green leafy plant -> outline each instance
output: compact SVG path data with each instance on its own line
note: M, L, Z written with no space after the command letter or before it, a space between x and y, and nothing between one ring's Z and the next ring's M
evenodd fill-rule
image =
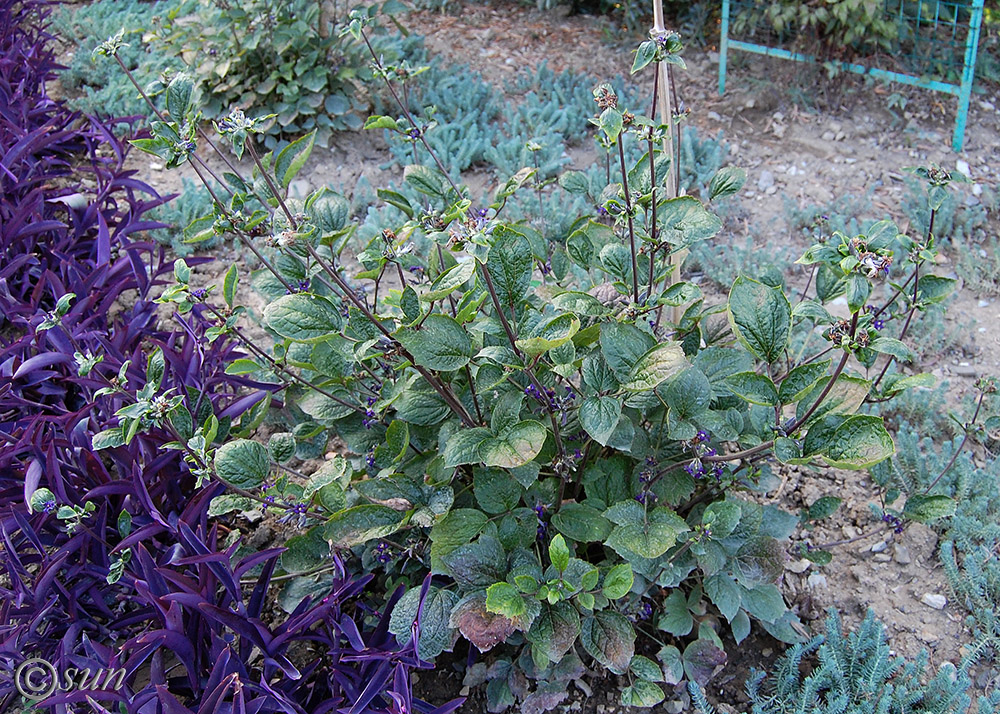
M82 48L92 47L124 27L129 28L129 45L121 48L119 56L143 87L154 82L162 74L179 70L184 66L181 59L166 52L160 52L139 41L144 33L152 31L159 19L189 13L194 7L192 0L161 0L152 3L139 0L99 0L91 3L63 7L54 17L53 27L62 37ZM148 113L148 108L127 78L119 69L107 63L94 62L86 50L73 53L66 69L59 74L60 83L69 90L68 104L73 108L89 114L117 117Z
M870 610L857 628L845 634L836 612L831 610L826 622L826 635L792 647L780 659L772 673L758 671L745 683L753 714L781 714L806 710L819 713L920 712L930 714L962 713L968 711L971 701L966 692L971 684L966 664L958 668L947 662L931 676L926 650L913 662L892 654L883 626ZM700 688L689 685L695 707L704 714L714 714L717 710L709 704ZM1000 699L995 693L978 701L980 714L994 711ZM810 671L801 671L807 662L814 664Z
M334 130L359 129L370 101L360 92L359 82L370 77L366 50L343 40L333 29L344 17L312 0L281 2L274 0L250 0L238 3L227 0L200 0L194 17L173 17L159 27L153 37L184 61L204 96L199 108L210 118L220 118L233 107L253 107L256 112L274 115L263 142L272 149L280 139L290 139L313 131L320 146L326 146ZM380 55L388 60L402 57L420 41L416 38L396 37L386 32L375 32L372 39ZM379 11L390 15L406 8L394 0L388 0L364 9L372 15Z
M711 304L696 285L680 280L681 260L693 245L716 237L723 224L710 207L741 189L747 174L734 166L719 169L699 197L680 195L681 114L659 120L631 111L609 83L592 88L598 112L591 120L617 171L597 189L594 175L568 171L558 178L565 191L598 199L598 216L578 216L567 234L550 235L507 212L518 192L537 192L537 166L525 165L504 181L485 205L455 181L406 101L406 85L420 68L386 63L368 42L369 12L354 12L343 32L371 49L375 72L397 103L398 115L372 115L365 126L407 135L430 161L403 169L404 190L380 189L377 196L396 210L397 224L380 230L349 263L342 255L354 231L347 199L325 188L296 199L287 190L313 149L315 132L270 153L257 149L268 119L235 109L215 124L220 136L254 163L251 176L227 171L225 191L214 192L213 233L232 236L260 262L250 281L268 300L262 320L275 345L263 346L242 331L235 265L219 286L193 287L187 265L175 264L175 282L159 299L184 312L200 304L218 319L209 336L229 335L247 350L227 371L279 384L292 425L263 443L251 439L253 422L218 447L202 432L176 443L198 474L230 489L213 513L261 503L304 532L288 540L280 565L295 594L315 592L315 574L331 546L379 573L385 586L411 585L391 617L390 630L428 660L452 648L459 637L496 658L485 676L489 709L555 706L559 683L578 677L588 662L628 678L623 703L649 708L665 698L659 683L706 682L726 658L716 621L741 643L756 625L788 643L802 638L776 584L796 516L745 497L758 486L765 461L868 470L890 458L895 447L879 416L861 412L865 403L889 400L914 384L888 368L912 357L903 340L915 313L945 298L953 282L926 271L934 256L932 240L909 238L885 220L862 235L835 234L811 247L799 262L812 267L816 297L791 303L779 281L738 276L722 304ZM173 164L200 165L192 80L180 75L165 90L167 110L151 123L151 137L133 143ZM674 91L673 74L684 67L680 37L668 32L640 44L632 69L654 71L654 94ZM111 443L176 418L169 397L143 392L118 429L98 436ZM335 456L309 476L285 465L297 453L320 453L335 434L353 457ZM792 358L788 346L821 326L826 348ZM639 633L661 643L656 662L635 652ZM845 295L851 316L836 320L822 304ZM895 338L882 331L889 316L906 324ZM120 39L112 37L98 52L115 57ZM892 266L909 279L888 280Z

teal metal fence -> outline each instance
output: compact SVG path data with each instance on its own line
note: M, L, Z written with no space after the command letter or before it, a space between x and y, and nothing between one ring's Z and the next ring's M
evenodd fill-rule
M983 15L984 0L885 0L885 15L897 26L891 56L895 64L904 65L911 73L847 62L833 62L840 70L954 95L959 100L951 147L957 152L961 151L964 139ZM719 72L719 95L725 92L728 55L730 49L801 62L819 62L817 57L781 47L784 37L765 30L767 45L730 38L731 20L742 12L749 12L770 4L763 0L723 0L722 13Z

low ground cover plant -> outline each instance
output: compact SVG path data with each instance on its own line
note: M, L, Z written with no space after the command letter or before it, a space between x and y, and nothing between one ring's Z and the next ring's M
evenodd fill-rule
M315 144L312 132L271 153L257 147L269 119L235 108L214 124L218 135L255 165L251 176L229 171L215 196L211 234L231 237L255 256L252 284L268 298L262 321L275 344L263 344L243 331L236 264L219 285L200 286L182 261L159 302L215 316L211 335L229 337L245 352L225 372L281 387L286 427L261 443L249 429L228 438L182 437L176 441L199 484L222 483L228 490L198 494L224 522L261 504L296 531L272 572L288 583L282 599L292 610L301 596L327 594L329 560L377 574L369 589L389 593L406 586L384 627L425 662L464 645L487 655L485 668L469 670L469 682L483 684L489 710L553 708L567 696L567 684L595 665L625 678L622 703L650 708L665 699L664 686L706 683L726 658L721 632L742 643L755 625L786 642L801 641L801 627L775 585L797 517L752 499L769 475L769 462L879 472L896 448L873 404L886 403L930 379L905 369L913 354L904 341L917 314L946 299L954 281L933 274L934 235L904 236L890 220L873 223L863 234L823 233L798 261L813 271L807 289L793 302L780 275L738 276L719 305L678 274L685 253L723 228L713 205L741 188L746 174L734 166L718 169L696 197L680 194L681 113L655 117L661 92L677 108L676 76L684 67L678 35L658 32L637 48L632 70L655 72L650 116L607 83L593 87L596 132L611 162L604 179L579 172L562 173L558 185L597 204L557 234L507 216L518 192L543 194L534 165L518 169L483 203L453 177L427 126L414 113L406 87L422 68L383 60L368 38L372 12L355 12L341 31L366 48L397 107L368 119L364 126L406 137L427 161L405 166L402 186L377 192L399 217L348 259L350 202L327 188L296 199L287 191ZM197 152L195 82L181 74L167 85L149 137L133 143L171 164L205 165ZM943 493L914 492L876 513L878 528L903 528L908 521L929 522L955 513L955 502ZM94 448L124 444L135 434L187 419L171 403L155 414L121 411L121 421L94 436ZM347 446L308 475L289 465L298 454L324 454L333 434ZM954 178L932 166L914 171L937 203ZM835 318L824 305L843 295L849 316ZM801 555L821 564L831 557L825 549L804 546ZM114 60L123 40L119 34L97 49ZM232 625L241 645L256 635ZM660 649L636 652L639 636Z
M235 710L401 712L427 707L410 695L408 670L424 666L411 647L398 645L388 631L389 616L401 592L370 603L366 578L346 571L337 557L315 572L326 579L323 595L290 592L282 600L284 614L269 612L283 579L274 575L281 549L247 549L240 531L219 522L211 508L217 495L239 488L200 468L191 443L208 448L255 429L272 401L280 403L280 385L225 372L241 356L237 342L214 326L210 311L201 305L167 317L152 300L171 271L160 247L141 236L161 225L147 216L163 199L123 167L130 147L108 125L79 116L48 96L46 87L57 67L46 2L0 1L0 187L0 514L0 665L0 709L27 711L41 698L45 707L87 707L99 712L215 712L223 701ZM123 670L116 689L61 689L59 681L42 677L31 692L11 676L28 657L42 658L60 672Z

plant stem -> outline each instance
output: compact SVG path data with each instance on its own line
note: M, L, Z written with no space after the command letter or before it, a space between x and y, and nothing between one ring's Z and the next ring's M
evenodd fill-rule
M631 258L633 291L633 303L639 304L638 275L638 269L635 239L634 223L632 213L632 205L628 182L624 151L624 134L618 136L618 143L619 155L625 201Z
M362 30L361 35L387 87L395 102L399 106L405 117L412 127L419 129L415 120L408 108L402 101L386 74L382 63L370 42L366 33ZM423 131L420 131L419 139L437 166L459 198L464 195L455 183L434 150L431 147L424 136Z
M981 391L972 420L966 427L962 442L955 451L947 464L933 481L923 490L923 495L928 494L938 483L941 479L953 466L962 452L969 438L969 431L977 421L986 392Z
M331 278L345 297L355 305L376 328L386 337L396 342L391 333L372 313L365 302L360 300L341 277L315 250L308 242L302 242L307 251L320 266ZM457 397L445 384L440 382L426 369L418 365L412 354L400 345L400 353L413 364L414 368L442 398L466 426L475 427L476 423L468 413Z
M246 146L254 162L265 181L271 194L275 198L286 217L292 230L297 230L297 224L282 196L274 184L268 171L265 170L254 147L254 141L252 137L247 136Z

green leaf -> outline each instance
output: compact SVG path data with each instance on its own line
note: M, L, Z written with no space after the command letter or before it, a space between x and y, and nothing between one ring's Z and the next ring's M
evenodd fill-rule
M296 444L293 434L286 432L281 432L270 435L268 442L268 449L273 459L280 463L289 460L294 456Z
M348 548L374 539L387 537L403 526L408 518L407 513L397 511L386 506L374 504L367 504L345 509L334 514L325 525L325 536L335 547Z
M686 647L682 656L684 670L689 680L703 686L708 682L717 667L725 664L727 657L725 651L709 640L699 638Z
M620 399L606 396L602 397L589 397L582 402L579 409L579 417L581 426L594 440L603 446L607 446L621 417L622 403Z
M720 572L704 579L703 583L705 592L726 619L731 622L738 612L742 602L741 589L733 579L728 574Z
M954 290L957 281L951 278L947 278L933 275L924 275L919 278L918 287L918 294L920 302L928 304L935 304L940 303L949 297Z
M635 655L630 664L630 671L641 679L650 682L660 682L664 681L663 671L657 663L647 657L640 655Z
M623 689L621 695L621 703L627 707L632 707L649 708L654 707L665 699L663 691L659 685L653 682L643 679L639 679Z
M470 280L475 273L476 265L475 260L468 260L452 266L438 275L433 282L428 290L420 296L422 301L426 302L437 301L446 297Z
M602 324L600 338L601 351L607 365L619 379L625 379L629 377L633 367L641 357L655 349L655 341L649 334L630 324L610 322Z
M810 417L807 424L812 423L827 415L840 414L851 414L857 411L864 402L870 391L871 383L858 377L841 374L823 401ZM798 403L796 410L797 419L803 418L808 410L812 407L829 382L828 378L819 381Z
M92 447L94 451L121 446L125 444L125 438L121 427L116 427L96 433L92 438Z
M194 84L192 79L187 73L179 73L171 80L167 88L167 110L171 120L180 124L184 122L189 108Z
M658 204L658 223L661 240L667 240L675 247L682 247L714 236L722 229L721 219L706 209L699 200L691 196L682 196L664 201Z
M533 420L525 420L517 424L501 437L486 440L479 447L479 453L482 460L487 466L495 466L503 468L513 468L521 466L533 460L541 450L546 438L547 431L541 423Z
M214 497L211 502L208 509L208 515L212 517L224 515L233 511L240 512L251 510L254 508L254 504L249 498L229 493L223 493L222 495Z
M747 174L745 170L741 168L733 166L729 166L723 168L715 174L711 180L709 187L709 194L710 200L712 200L733 195L742 189L747 179Z
M778 394L781 404L789 404L798 402L827 372L832 360L814 362L800 365L791 370L780 383Z
M459 323L449 316L441 314L431 314L419 328L405 328L395 334L396 339L412 354L417 365L439 371L455 371L467 365L473 354L472 344L468 333Z
M788 301L781 290L740 275L735 281L729 296L729 316L730 322L740 342L758 358L772 363L781 357L789 338L791 322L791 309Z
M557 534L549 543L548 550L551 563L560 574L565 571L568 566L570 557L570 552L563 536Z
M448 573L440 559L444 555L470 542L485 528L488 521L487 515L476 509L464 508L458 508L450 511L432 527L430 534L431 548L432 572L443 574Z
M578 171L568 171L559 176L558 182L560 186L570 193L575 194L587 194L589 190L589 182L586 175L582 172Z
M227 305L231 310L234 306L235 297L239 279L237 265L233 263L228 270L224 278L223 289L223 295Z
M486 608L489 612L502 615L512 620L524 616L527 612L527 604L524 598L512 584L501 582L488 586L486 593Z
M786 612L787 608L780 592L774 584L761 584L751 589L741 587L742 605L750 615L759 620L771 623L776 621Z
M657 47L653 40L647 40L639 44L630 72L633 74L639 71L649 64L655 59Z
M450 614L459 599L452 591L430 586L424 601L421 616L417 652L421 660L430 661L452 646L454 629L449 625ZM400 645L405 647L411 641L413 625L416 620L420 604L421 587L413 587L406 591L393 608L389 623L389 631L394 634Z
M493 468L474 470L474 492L476 500L484 511L491 514L507 513L513 510L520 501L523 490L521 486L510 473L504 470Z
M623 615L613 611L601 610L583 619L580 640L586 652L606 668L619 675L624 674L627 670L634 654L635 633L631 625Z
M718 540L728 537L736 528L739 523L742 514L742 510L737 502L729 501L715 501L708 506L702 516L702 525L710 529L711 537Z
M446 193L445 187L446 183L445 179L440 172L421 165L409 165L404 168L404 181L409 184L420 193L438 198L444 197Z
M912 495L907 498L903 511L904 517L922 523L927 524L941 518L951 517L955 514L957 505L955 500L943 495Z
M596 509L584 504L571 502L563 505L552 517L551 521L553 526L561 533L572 540L579 543L603 541L611 531L612 527L611 523Z
M621 133L623 126L623 117L621 112L614 108L609 107L602 112L599 119L599 124L601 128L610 140L615 141Z
M382 115L372 115L366 119L362 128L366 130L373 129L386 129L394 130L398 129L397 120L391 117Z
M897 339L889 337L879 337L870 344L870 349L883 354L891 355L901 362L905 363L913 361L915 356L912 350L904 343Z
M838 509L842 502L841 498L830 496L823 496L816 500L808 508L807 513L809 520L820 520L829 517Z
M270 469L269 456L266 447L254 441L243 439L238 439L222 445L216 452L214 459L215 470L219 477L239 488L246 489L256 488L267 479Z
M870 468L893 455L895 447L891 437L885 427L882 417L869 415L856 415L847 417L830 416L810 427L803 446L803 455L808 456L818 455L831 467L857 470Z
M516 340L516 347L533 358L569 342L579 329L581 322L572 314L561 314L547 321L531 331L530 336Z
M532 271L532 256L530 246L525 237L510 230L495 231L496 238L490 249L489 255L485 265L489 272L501 307L509 317L518 311L517 307L524 301L530 286Z
M778 391L773 382L768 377L747 371L731 375L725 379L725 383L731 392L751 403L763 406L776 406L778 402Z
M311 527L305 534L293 536L284 543L285 550L280 557L281 567L287 573L293 573L305 571L321 565L330 560L330 546L323 538L323 525Z
M668 632L677 637L686 636L693 630L694 620L689 610L686 597L681 589L674 589L663 603L664 612L657 625L658 629Z
M342 318L339 312L328 299L304 293L299 293L280 297L266 306L263 313L264 323L277 334L297 342L317 342L333 338L339 333Z
M294 178L302 168L310 155L316 138L316 130L292 142L279 153L275 161L274 172L282 187L287 189Z
M582 292L568 291L555 296L552 300L552 305L559 310L589 317L607 315L608 309L596 297Z
M492 431L484 427L460 430L449 436L444 451L446 467L451 468L465 464L479 463L483 460L480 454L480 446L493 439Z
M871 292L871 284L865 276L857 274L851 274L847 280L847 291L848 309L852 314L860 312L867 303Z
M676 543L677 536L688 530L687 524L668 507L658 507L647 511L642 505L634 501L625 501L614 505L603 514L616 525L605 543L625 559L634 554L646 558L658 558Z
M622 598L630 592L634 581L634 575L631 566L627 563L620 563L612 568L605 577L602 592L609 600L616 600Z
M653 389L666 380L678 374L688 366L687 360L679 343L671 341L662 343L653 347L637 360L630 371L628 376L622 383L622 388L631 391L647 391Z
M559 662L572 647L581 631L581 623L578 611L568 601L562 601L552 604L542 601L540 613L526 634L527 640L534 645L541 648L550 662Z

